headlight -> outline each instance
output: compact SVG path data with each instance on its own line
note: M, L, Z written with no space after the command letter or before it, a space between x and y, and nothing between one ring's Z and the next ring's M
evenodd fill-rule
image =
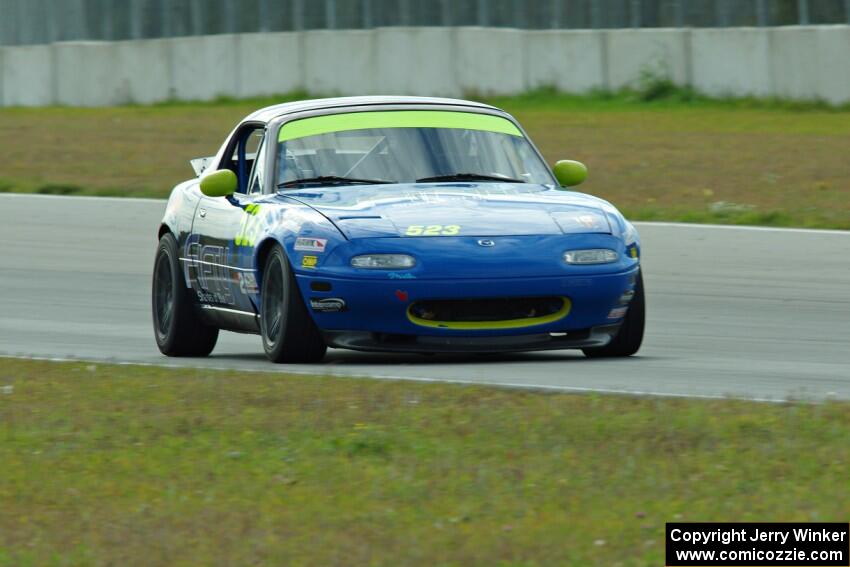
M411 268L416 265L416 261L414 257L402 254L370 254L366 255L356 256L351 259L351 266L357 268L390 270Z
M564 253L564 259L567 264L579 264L583 265L592 264L602 264L615 262L618 258L618 253L610 249L588 249L584 250L578 250L568 251Z

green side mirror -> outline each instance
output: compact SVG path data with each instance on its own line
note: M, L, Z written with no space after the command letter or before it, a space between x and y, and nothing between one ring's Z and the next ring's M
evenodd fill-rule
M579 185L585 181L588 175L587 167L581 162L570 160L561 160L556 163L553 169L553 173L562 187L570 187Z
M227 169L212 172L204 176L201 180L200 185L200 189L203 194L209 197L223 197L233 194L237 189L238 185L238 181L234 172Z

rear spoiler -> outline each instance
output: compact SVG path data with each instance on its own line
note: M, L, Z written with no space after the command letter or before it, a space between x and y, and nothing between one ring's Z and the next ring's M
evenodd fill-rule
M190 163L197 176L200 177L203 172L210 166L215 156L198 158L190 160Z

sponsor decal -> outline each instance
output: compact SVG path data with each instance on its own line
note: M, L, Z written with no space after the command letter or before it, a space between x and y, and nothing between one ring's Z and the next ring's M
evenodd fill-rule
M495 246L495 241L494 241L490 239L481 239L477 241L478 245L484 247L491 247Z
M405 231L405 236L451 236L458 235L462 227L458 225L409 225Z
M326 239L306 237L299 237L295 239L294 250L297 251L303 251L323 253L326 247L327 241Z
M341 312L346 310L346 302L340 298L311 298L310 303L311 307L314 311L326 313Z
M256 294L259 290L255 274L248 272L238 272L239 286L241 293L246 294Z
M414 279L417 277L412 274L408 273L403 273L389 272L387 275L388 279Z
M318 256L306 255L302 259L301 266L305 268L315 268L318 263Z
M407 291L403 290L398 290L398 288L395 292L395 295L399 301L405 302L408 301L409 295Z
M196 290L199 302L206 303L233 304L236 300L231 292L230 279L230 270L231 256L229 250L221 246L213 245L202 245L196 241L191 239L185 244L184 269L184 276L188 286Z

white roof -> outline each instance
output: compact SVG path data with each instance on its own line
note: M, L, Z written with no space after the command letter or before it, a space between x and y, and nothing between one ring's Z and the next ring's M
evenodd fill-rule
M245 120L268 122L282 115L298 112L350 106L386 105L440 105L463 106L474 108L498 110L494 107L479 102L457 99L424 97L406 96L352 96L294 101L271 106L260 109L248 116Z

